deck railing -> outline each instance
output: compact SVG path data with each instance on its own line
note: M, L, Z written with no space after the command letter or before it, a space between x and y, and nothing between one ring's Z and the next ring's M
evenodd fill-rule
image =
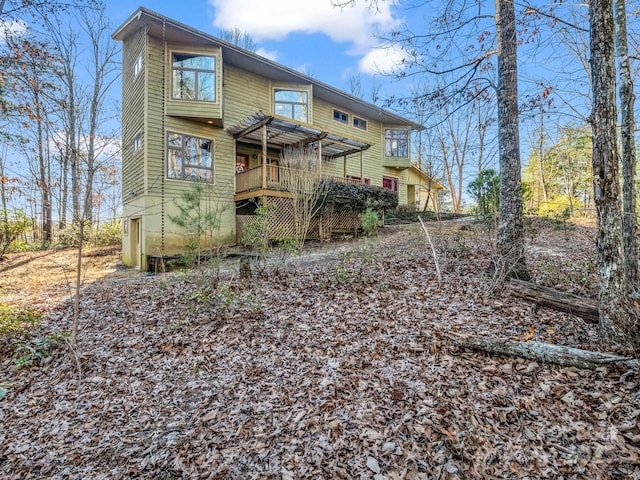
M249 191L262 189L265 185L267 189L274 190L284 190L284 186L281 181L282 173L289 168L273 165L268 165L266 172L266 181L263 185L262 166L255 167L236 174L236 193L240 193ZM336 182L350 184L365 184L365 181L359 178L347 178L338 176L322 175L326 179L332 180Z

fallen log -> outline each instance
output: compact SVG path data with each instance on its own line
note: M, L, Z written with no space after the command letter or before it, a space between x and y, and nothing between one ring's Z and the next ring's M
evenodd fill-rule
M542 306L569 313L578 316L591 323L598 323L599 318L598 305L597 299L595 300L559 291L551 288L516 279L511 279L510 284L510 290L512 295L535 303Z
M593 370L600 367L616 365L630 369L640 369L640 359L606 353L596 352L559 345L533 341L515 341L493 337L469 335L457 335L457 345L496 354L521 357L531 360L547 363Z

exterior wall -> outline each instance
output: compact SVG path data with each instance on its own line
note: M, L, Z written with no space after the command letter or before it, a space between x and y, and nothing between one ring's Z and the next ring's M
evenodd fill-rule
M406 170L407 188L407 205L416 205L416 208L420 209L424 209L428 193L430 193L430 197L428 208L435 211L439 210L438 209L437 201L438 191L443 188L438 184L432 183L430 192L428 187L429 177L424 173L413 167Z
M223 77L223 72L222 57L220 48L204 48L191 45L179 44L174 44L167 45L166 58L166 115L214 120L217 125L222 125L223 97L222 93ZM216 99L214 102L192 101L172 99L172 53L193 53L214 56L216 60Z
M146 38L143 30L140 35L143 41L138 37L125 40L123 47L125 60L123 82L123 139L125 146L123 154L123 222L127 222L127 229L123 229L123 263L146 268L146 255L172 255L181 253L184 249L184 233L171 222L170 217L178 214L177 203L182 193L194 185L188 181L166 178L166 131L181 133L213 140L213 168L214 182L206 187L207 193L203 199L203 207L213 208L220 212L221 222L219 233L222 242L235 242L235 204L233 200L235 175L235 141L223 128L206 122L221 116L223 100L222 89L223 68L219 49L193 49L182 45L168 44L164 50L161 40L150 37ZM172 51L205 53L217 56L216 96L217 102L188 102L171 100L171 65L169 59ZM136 59L140 43L145 46L145 58L143 72L134 79L126 76L128 58ZM138 264L137 254L133 249L131 226L140 217L140 243L142 258ZM139 130L143 133L142 148L134 153L127 146Z
M207 192L203 199L203 208L214 209L220 213L221 223L218 235L222 242L234 243L236 230L234 193L236 153L248 154L250 167L259 166L262 152L261 145L239 144L225 129L241 124L244 119L258 112L273 114L273 93L275 88L304 88L310 92L309 123L319 129L369 144L370 148L363 152L325 162L322 170L329 175L369 178L372 185L382 186L383 175L399 178L399 203L407 203L406 172L401 168L384 167L384 128L401 128L393 125L383 125L373 119L355 115L367 121L367 129L361 129L353 126L353 114L349 111L349 124L334 121L334 108L344 111L339 105L333 105L313 97L312 85L278 83L230 65L224 65L221 48L169 43L163 46L161 39L146 36L143 28L123 40L123 226L123 263L146 268L146 255L173 255L184 251L185 233L175 226L170 218L178 213L177 203L183 193L193 186L193 182L167 178L166 171L167 152L166 135L168 131L213 140L213 184L205 184ZM172 99L171 52L199 53L216 56L216 102L197 102ZM140 54L143 58L142 70L133 76L133 69ZM279 159L279 151L269 149L269 158ZM135 137L141 139L135 152L133 146ZM138 244L133 237L139 228L140 233Z
M148 60L148 54L145 31L143 27L123 42L122 106L122 169L123 235L122 249L123 263L127 265L137 265L136 253L131 248L130 218L141 216L145 205L141 202L145 191L145 151L147 143L144 133L145 123L146 68ZM134 72L134 66L140 57L142 58L142 68L135 76ZM140 148L134 152L134 138L140 134Z

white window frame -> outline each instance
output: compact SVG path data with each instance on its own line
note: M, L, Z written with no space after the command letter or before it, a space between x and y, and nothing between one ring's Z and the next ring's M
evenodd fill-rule
M274 113L285 118L305 123L310 123L311 115L311 99L312 95L310 90L306 88L300 88L284 86L273 88L272 100L273 98L273 109ZM287 92L304 93L306 96L306 102L298 102L282 100L276 100L276 96L278 92ZM304 106L306 109L306 118L302 119L295 117L295 106ZM291 107L291 114L283 115L278 112L278 105L287 105Z
M360 117L354 116L353 117L353 127L365 131L367 131L368 127L368 121L365 119ZM363 122L365 126L362 126L356 125L357 120L359 122Z
M137 56L132 68L133 74L134 79L138 77L138 75L142 72L144 64L143 54L142 52Z
M333 118L336 122L348 125L349 123L349 114L345 112L335 108L333 110Z
M137 152L138 151L142 148L143 136L143 132L139 131L134 137L132 141L132 146L133 152Z
M404 129L385 129L385 136L384 140L385 155L386 157L407 158L409 155L409 131ZM405 153L404 155L400 155L401 151ZM403 144L405 148L401 148Z
M211 53L207 53L180 51L172 51L170 55L171 62L170 66L171 70L171 99L178 101L185 101L209 103L213 103L217 102L218 59L216 55ZM185 98L182 96L176 96L175 73L179 71L194 74L194 89L193 98ZM184 66L180 67L174 66L176 55L192 56L195 57L204 57L213 59L213 69L208 69ZM200 78L205 74L211 74L213 77L213 99L203 99L198 97Z

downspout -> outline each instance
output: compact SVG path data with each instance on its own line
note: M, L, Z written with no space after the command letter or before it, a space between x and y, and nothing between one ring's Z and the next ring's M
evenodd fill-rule
M162 40L162 86L161 90L162 96L161 133L162 137L162 145L161 150L162 154L161 183L161 255L164 259L165 249L165 194L166 158L166 141L165 122L166 100L166 21L163 19Z

